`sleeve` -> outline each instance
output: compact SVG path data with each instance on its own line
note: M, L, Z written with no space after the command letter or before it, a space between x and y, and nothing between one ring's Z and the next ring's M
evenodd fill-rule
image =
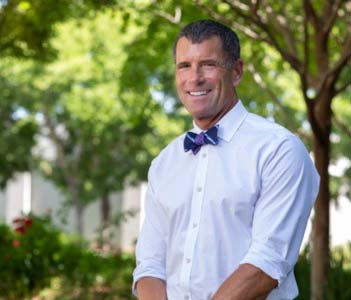
M302 142L296 136L292 136L279 142L275 141L275 148L266 158L263 165L261 175L261 191L255 205L252 227L252 242L248 251L240 264L248 263L257 267L270 276L278 281L279 287L292 270L297 261L300 247L310 213L319 190L319 176Z
M136 248L136 267L133 273L133 283L132 290L134 295L137 297L136 282L143 277L154 277L166 281L166 270L165 266L166 256L166 237L167 231L166 221L167 223L166 213L158 201L153 186L152 167L151 165L148 178L148 185L145 200L145 216L141 231L138 238Z

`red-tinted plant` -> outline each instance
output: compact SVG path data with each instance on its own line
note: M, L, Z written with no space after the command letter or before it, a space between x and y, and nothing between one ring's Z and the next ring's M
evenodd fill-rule
M20 244L19 240L13 240L12 244L14 248L18 248L20 245Z
M33 222L29 217L26 217L22 218L17 218L13 220L14 228L15 231L20 234L25 234L29 227L30 228L32 226Z

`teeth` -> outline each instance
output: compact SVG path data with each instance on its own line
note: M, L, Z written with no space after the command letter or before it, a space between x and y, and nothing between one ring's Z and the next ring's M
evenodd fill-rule
M197 92L190 92L189 91L190 95L195 96L199 96L204 95L208 92L206 91L199 91Z

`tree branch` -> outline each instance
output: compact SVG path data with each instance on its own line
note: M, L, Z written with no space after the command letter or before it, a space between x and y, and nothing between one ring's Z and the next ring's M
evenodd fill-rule
M304 37L304 53L303 66L303 70L301 74L302 82L304 83L303 85L306 90L303 91L306 92L308 87L308 82L307 77L310 59L309 50L309 43L310 37L308 29L308 18L307 13L308 12L304 11L303 21Z
M167 20L173 24L177 24L176 25L180 24L180 22L182 14L181 8L178 5L175 9L175 15L173 16L170 14L164 11L156 11L156 15L157 15Z
M284 120L285 123L288 124L290 123L291 117L289 113L281 102L277 96L268 86L262 78L258 71L255 69L254 65L248 63L247 67L248 71L253 75L253 78L257 85L264 91L269 95L272 100L279 108L279 109L282 113ZM301 137L306 139L310 139L312 137L299 128L298 130L297 128L296 134Z
M261 3L261 1L259 0L252 0L252 3L250 7L251 8L251 12L254 14L257 14L257 12Z
M324 15L323 19L326 21L324 21L323 32L328 35L335 22L338 12L339 8L340 8L343 1L344 0L336 0L334 1L330 1L332 2L327 1L327 5L325 7L323 15Z
M68 176L68 170L65 162L64 155L63 144L62 140L58 137L55 130L56 126L50 119L48 107L44 106L43 111L44 121L47 127L49 132L48 134L50 138L54 144L56 149L56 160L58 165L60 169L64 175L64 179L67 180ZM66 183L68 184L68 180Z
M343 68L347 63L347 61L351 59L351 37L350 35L348 39L345 43L341 56L334 66L326 72L320 84L318 89L316 98L318 98L323 91L325 86L328 82L331 86L335 85L336 82ZM334 94L335 96L335 91Z
M244 4L239 1L223 1L227 4L241 17L252 27L252 23L256 25L262 31L267 34L267 38L264 39L264 41L272 46L277 49L277 50L281 55L291 66L295 70L301 75L302 69L302 64L295 53L290 53L280 46L276 38L266 22L265 23L258 13L258 5L256 9L251 8ZM280 32L282 33L278 36L285 36L284 32ZM247 15L246 11L252 12ZM198 3L200 1L195 1ZM274 10L271 8L272 12Z
M351 131L349 126L347 125L342 121L336 117L334 113L333 113L332 117L336 125L351 139Z
M306 12L308 19L310 19L314 27L316 32L318 32L320 28L320 20L310 0L305 0L303 1L304 5L304 9Z
M335 90L334 95L334 96L338 94L343 92L345 90L350 86L351 86L351 78L350 80L345 82L341 87Z
M269 44L270 43L266 38L261 36L256 32L252 30L248 27L234 22L233 21L228 19L223 15L216 13L216 12L200 2L199 0L194 1L197 6L203 10L210 16L214 19L219 20L226 25L232 28L233 29L241 32L250 38L256 40L265 42Z
M297 57L297 53L296 42L295 38L289 26L287 25L288 23L286 19L283 15L275 13L272 7L267 4L264 8L270 21L271 22L275 24L275 29L280 32L283 39L285 39L288 49L293 56Z

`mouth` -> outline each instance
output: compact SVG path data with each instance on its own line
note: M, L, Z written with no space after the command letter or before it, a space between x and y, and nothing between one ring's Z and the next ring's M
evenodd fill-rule
M210 90L203 90L199 91L187 91L187 92L190 96L194 96L197 97L206 95L210 92L212 91Z

